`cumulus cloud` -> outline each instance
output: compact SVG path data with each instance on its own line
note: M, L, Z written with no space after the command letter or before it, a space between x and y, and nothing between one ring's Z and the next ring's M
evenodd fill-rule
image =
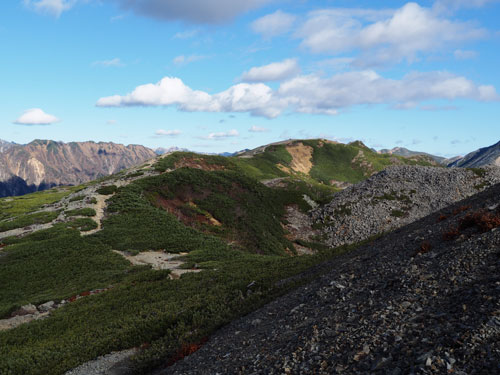
M192 89L184 84L181 79L173 77L166 77L156 84L148 84L139 86L130 93L124 96L117 95L101 98L97 102L96 106L105 107L138 106L174 106L183 111L194 112L248 112L255 115L274 117L281 112L271 106L273 93L271 88L261 83L253 84L241 83L233 86L222 92L212 95L202 91Z
M255 133L269 132L269 129L262 127L254 125L247 131Z
M280 81L291 77L296 75L300 72L300 68L298 64L296 59L285 59L285 60L258 67L254 67L247 71L242 74L241 81L252 82Z
M214 132L210 133L206 136L199 137L199 138L209 140L221 140L233 137L239 137L239 132L235 129L233 129L226 132Z
M69 10L76 4L76 0L41 0L37 1L29 0L24 0L24 4L30 9L34 10L37 12L49 14L57 18L65 11Z
M118 67L126 65L118 58L113 58L115 59L106 60L96 61L92 63L92 66L111 67Z
M278 10L271 14L266 15L254 21L251 25L254 32L261 34L265 37L269 38L289 32L297 18L293 15L280 11L282 10Z
M182 111L195 112L246 112L252 115L273 118L286 111L305 113L335 115L341 109L357 105L367 105L386 104L396 108L414 108L425 101L439 99L451 101L455 99L469 99L479 101L495 101L500 99L494 87L486 85L478 85L464 77L445 72L413 72L399 79L387 79L371 70L338 73L327 78L316 75L301 75L285 81L275 90L262 83L243 83L237 84L222 92L214 94L191 89L178 78L166 77L156 84L148 84L139 86L130 93L123 96L117 95L102 98L97 101L97 106L104 107L145 106L173 106Z
M170 21L179 20L191 23L210 24L218 24L230 21L239 15L250 10L255 9L273 1L274 0L185 0L181 1L177 0L112 0L122 8L144 16L161 20Z
M419 53L436 51L454 44L481 38L487 34L486 30L476 27L470 23L450 20L445 18L431 9L422 7L415 3L408 3L395 11L363 11L347 9L329 9L314 11L309 14L306 20L295 36L302 39L302 46L316 53L329 53L334 54L358 50L362 53L352 64L359 67L373 66L391 63L395 63L405 60L411 62L418 58Z
M182 133L181 131L176 129L172 130L166 130L160 129L155 132L156 137L157 136L161 136L174 137L178 136Z
M58 118L50 114L45 113L42 109L38 108L33 108L25 111L18 119L14 121L15 124L26 125L49 125L59 121Z

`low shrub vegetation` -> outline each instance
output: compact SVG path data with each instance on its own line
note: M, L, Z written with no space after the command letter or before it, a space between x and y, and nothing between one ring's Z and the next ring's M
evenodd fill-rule
M75 216L84 216L91 217L96 216L96 211L92 208L90 208L86 207L88 208L83 208L65 211L65 215L68 217Z

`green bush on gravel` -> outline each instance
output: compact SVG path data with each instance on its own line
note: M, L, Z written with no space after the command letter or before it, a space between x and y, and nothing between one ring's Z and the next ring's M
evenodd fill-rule
M5 232L14 229L21 228L36 224L43 224L48 223L52 221L58 217L60 211L46 211L17 217L12 220L0 222L0 232Z

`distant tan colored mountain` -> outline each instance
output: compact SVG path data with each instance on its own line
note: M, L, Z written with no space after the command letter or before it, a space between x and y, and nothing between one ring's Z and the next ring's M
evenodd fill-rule
M66 143L47 140L36 140L26 145L11 145L0 153L0 196L19 195L59 185L75 185L101 177L113 174L121 170L143 162L156 156L154 150L138 145L130 145L126 146L119 144L99 142L76 142Z
M470 153L463 157L448 164L448 167L480 167L488 165L493 165L500 166L500 142L499 142L491 146L482 148Z

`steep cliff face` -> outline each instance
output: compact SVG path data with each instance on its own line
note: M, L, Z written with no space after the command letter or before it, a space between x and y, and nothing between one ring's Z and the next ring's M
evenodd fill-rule
M36 140L26 145L16 145L9 148L0 155L0 196L17 195L38 190L42 190L48 187L58 185L74 185L112 174L124 169L140 163L155 156L154 151L143 146L135 145L126 146L112 143L78 142L65 143L46 140Z

